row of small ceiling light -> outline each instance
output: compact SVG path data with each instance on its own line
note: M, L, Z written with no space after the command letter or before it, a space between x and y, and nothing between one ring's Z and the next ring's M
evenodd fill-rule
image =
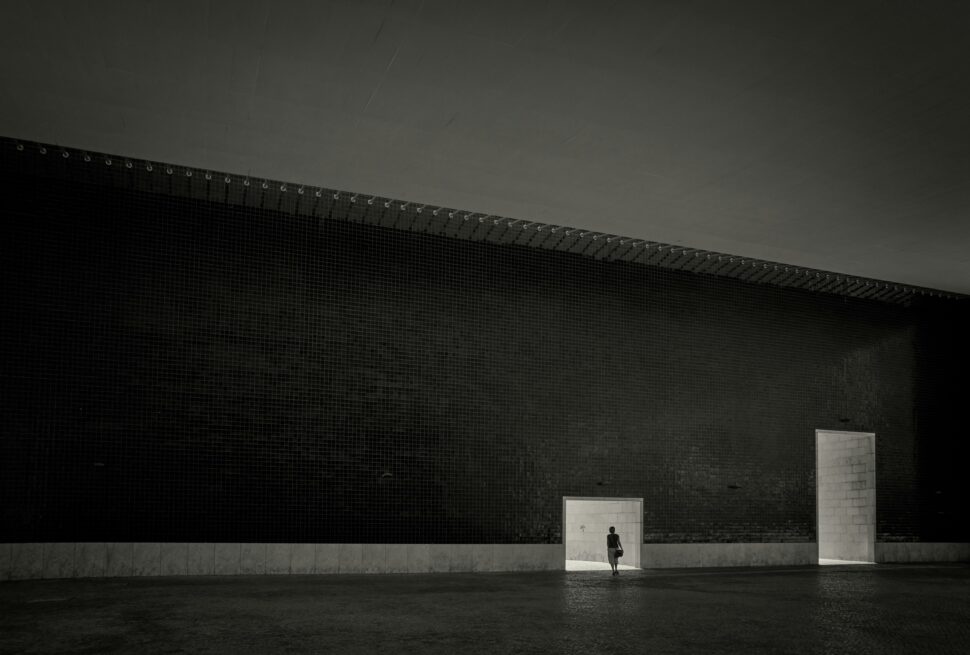
M412 220L406 229L414 230L414 219L427 210L435 218L445 211L449 219L460 218L464 223L476 219L479 224L503 225L503 231L495 240L502 240L508 231L516 226L524 232L533 226L537 226L533 235L522 245L554 250L563 250L595 258L647 263L674 269L708 273L759 283L765 283L886 300L918 295L954 299L964 298L958 294L800 267L715 252L549 224L464 211L437 206L421 205L407 201L371 196L363 200L369 207L380 201L386 210L396 206L402 212L413 210ZM229 185L235 180L247 188L253 183L248 176L232 175L161 163L157 169L173 176L178 172L188 178L198 174L208 181L220 176ZM113 166L119 160L124 168L131 169L137 164L149 172L157 170L153 162L80 151L74 151L85 163L100 159L107 166ZM320 198L329 193L335 202L345 198L351 203L357 203L362 194L329 190L323 187L310 187L313 197ZM266 179L256 179L263 191L272 188L287 193L293 185ZM46 155L56 149L65 160L73 155L70 149L34 143L39 154ZM305 185L296 185L297 195L304 195L309 188ZM588 235L594 235L581 250L574 249ZM23 152L29 147L23 142L16 142L16 150ZM564 245L568 237L578 232L578 236L568 246ZM549 236L560 232L560 238L549 244ZM714 270L702 270L707 262L713 263ZM627 244L631 244L617 254L618 248ZM547 230L540 242L535 239ZM609 250L604 249L615 241L615 246ZM597 249L589 249L602 239ZM640 253L630 257L639 248Z

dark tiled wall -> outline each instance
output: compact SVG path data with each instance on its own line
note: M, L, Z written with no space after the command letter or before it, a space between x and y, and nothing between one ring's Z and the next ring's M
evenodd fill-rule
M623 263L600 262L561 253L464 241L351 223L100 186L93 177L56 182L8 165L2 180L0 378L0 541L560 542L563 495L644 497L647 542L810 541L815 539L814 429L876 431L879 540L970 541L963 464L969 454L959 414L966 400L966 309L958 302L918 300L911 308L783 289Z

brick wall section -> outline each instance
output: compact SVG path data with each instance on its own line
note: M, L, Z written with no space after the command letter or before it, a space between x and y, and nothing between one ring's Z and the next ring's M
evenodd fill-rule
M615 527L624 548L623 564L634 566L639 564L639 548L642 516L641 511L641 503L637 501L603 501L567 500L565 536L566 559L599 562L607 562L606 536L610 526Z
M819 427L877 433L878 538L970 542L966 478L958 469L968 456L959 409L964 391L966 312L961 303L922 299L905 307L513 246L480 243L279 211L281 204L264 198L249 208L205 200L100 185L97 171L74 159L55 162L74 176L54 183L45 173L50 158L32 168L5 152L0 155L0 224L0 541L49 542L397 543L562 543L562 496L643 497L646 542L802 542L815 540L815 430Z
M818 542L820 558L856 561L874 561L875 501L875 461L871 436L820 432L818 439L818 504L819 526Z

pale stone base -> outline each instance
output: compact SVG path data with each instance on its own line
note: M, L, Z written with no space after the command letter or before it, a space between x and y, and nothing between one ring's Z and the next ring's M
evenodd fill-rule
M564 570L564 545L448 544L282 544L144 543L15 543L0 545L0 580L95 577L199 575L319 574L342 573L412 573Z
M960 543L892 542L882 543L876 542L875 547L875 561L879 563L928 562L965 562L970 561L970 543Z
M641 549L641 565L644 569L667 568L766 566L779 566L812 565L818 563L817 546L813 541L803 543L707 543L685 544L644 544Z
M564 545L449 544L290 544L132 543L0 543L0 580L177 575L181 575L479 572L565 570ZM732 544L645 544L641 546L642 567L648 569L709 567L818 565L816 543L736 543ZM875 543L876 563L970 561L970 543L890 543Z
M768 566L814 565L819 563L816 544L811 542L799 543L669 544L646 544L642 546L641 555L642 567L646 569L665 568ZM970 543L926 543L900 542L880 543L875 544L875 563L927 562L970 562Z

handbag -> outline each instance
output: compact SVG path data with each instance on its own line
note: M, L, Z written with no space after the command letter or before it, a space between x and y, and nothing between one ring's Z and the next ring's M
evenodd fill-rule
M622 547L618 547L615 551L615 557L619 558L623 556L623 551Z

